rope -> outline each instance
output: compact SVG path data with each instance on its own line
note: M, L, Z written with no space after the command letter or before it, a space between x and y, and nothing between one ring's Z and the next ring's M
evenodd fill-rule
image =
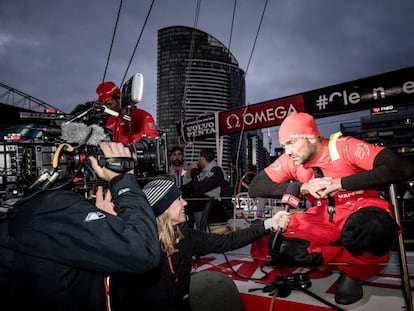
M259 25L254 42L251 53L249 59L246 69L245 73L247 76L247 74L251 59L252 59L253 51L254 51L257 40L260 30L264 15L268 1L269 0L266 0L265 3L262 13L262 14Z
M127 75L129 68L132 62L132 60L134 56L139 43L144 30L151 12L155 0L152 0L152 2L148 12L142 28L137 40L137 41L130 59L127 67L125 71L125 73L121 82L121 86L124 83L126 75Z
M198 25L198 20L200 11L201 1L202 0L198 0L197 3L194 21L192 33L191 37L190 48L187 67L189 72L191 71L193 55L194 54L195 38L195 31ZM186 111L187 88L187 79L189 75L190 74L185 74L184 89L182 103L182 111Z
M231 42L232 38L233 30L235 15L236 8L237 2L237 0L234 1L234 2L232 18L230 34L229 39L228 49L230 50L231 46Z
M106 64L102 81L103 82L105 81L107 69L108 68L109 60L110 58L113 45L116 32L118 24L120 14L122 6L122 4L123 0L120 0L120 4L119 7L116 21L114 29L112 38L108 55Z

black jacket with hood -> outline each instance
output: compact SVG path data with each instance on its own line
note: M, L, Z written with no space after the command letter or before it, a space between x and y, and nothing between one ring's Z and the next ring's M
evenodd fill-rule
M113 273L143 273L152 269L158 265L160 258L160 251L155 216L143 193L132 174L125 174L113 178L110 183L114 204L120 209L117 217L100 210L92 203L75 192L59 190L42 193L30 199L18 202L0 222L0 304L2 310L19 310L26 306L38 310L106 310L104 276Z

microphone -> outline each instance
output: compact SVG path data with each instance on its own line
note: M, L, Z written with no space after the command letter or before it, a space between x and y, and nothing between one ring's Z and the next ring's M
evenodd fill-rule
M83 145L84 144L97 146L100 142L105 141L111 141L103 128L95 124L87 126L86 124L73 122L71 123L65 123L60 126L62 131L61 138L66 142L71 143L75 143L79 145Z
M300 183L296 182L293 182L288 185L286 192L282 197L281 202L284 207L285 211L289 212L291 208L297 208L300 202L300 199L298 198L300 194ZM274 247L279 234L282 230L282 228L278 227L277 231L275 233L272 243L272 250Z
M104 105L100 103L96 102L95 104L99 109L103 109L103 112L108 114L112 116L118 117L125 120L129 122L131 121L131 118L129 114L130 113L126 114L122 112L118 112L109 108Z

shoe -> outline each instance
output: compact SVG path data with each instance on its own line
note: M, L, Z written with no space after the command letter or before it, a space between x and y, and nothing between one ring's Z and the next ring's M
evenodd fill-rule
M346 274L342 273L339 279L339 284L335 294L335 302L339 304L346 305L352 304L360 300L363 296L363 290L362 286L364 281L359 280L355 280L349 277Z

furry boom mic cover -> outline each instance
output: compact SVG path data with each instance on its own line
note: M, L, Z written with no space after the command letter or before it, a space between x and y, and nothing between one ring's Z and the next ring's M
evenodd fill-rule
M396 240L398 235L399 227L395 221L388 213L381 209L376 207L365 207L352 214L345 223L341 233L341 244L354 255L359 256L365 251L373 255L382 255L389 251L392 245Z

